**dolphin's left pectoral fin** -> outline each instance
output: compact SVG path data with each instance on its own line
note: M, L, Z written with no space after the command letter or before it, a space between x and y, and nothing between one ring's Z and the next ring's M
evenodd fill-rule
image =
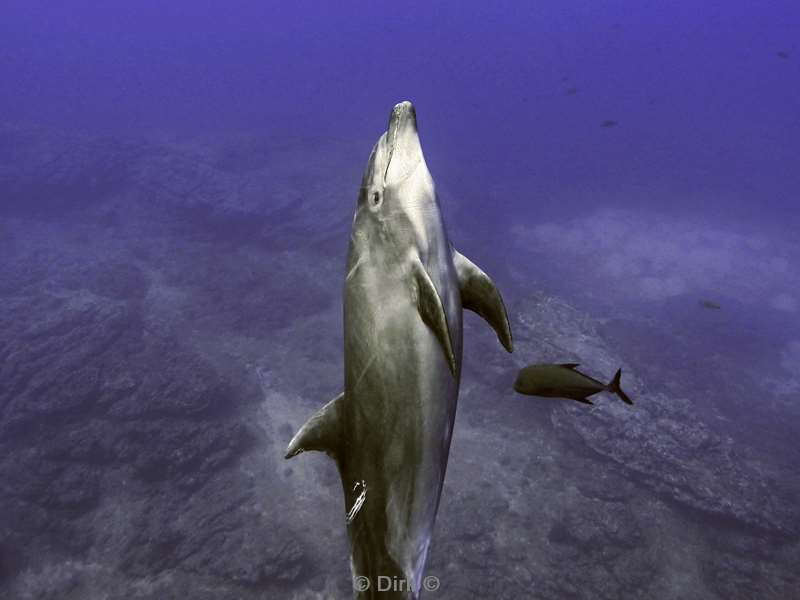
M339 445L341 434L340 422L341 406L344 396L343 392L325 405L304 424L292 439L287 448L285 458L291 458L305 451L323 451L335 458Z
M501 295L490 278L478 267L467 258L453 248L453 260L457 273L463 308L469 309L484 318L494 329L500 342L508 352L513 352L513 344L511 331L505 307Z
M430 327L442 346L447 362L452 374L456 375L456 364L451 337L445 311L440 297L428 273L422 263L417 260L413 267L416 292L416 297L419 313L426 324Z

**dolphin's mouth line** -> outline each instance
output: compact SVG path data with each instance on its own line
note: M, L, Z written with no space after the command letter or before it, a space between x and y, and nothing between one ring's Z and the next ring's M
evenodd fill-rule
M397 136L397 132L400 126L396 124L394 128L392 128L390 123L389 131L387 132L391 138L389 141L389 155L386 167L383 178L384 187L385 186L388 173L394 153L396 146Z
M384 188L387 184L388 173L397 147L397 128L395 128L391 141L389 141L389 149L388 151L389 155L383 177L383 182ZM410 177L417 167L422 161L419 156L412 164L407 166L404 172L396 179L396 184Z
M392 184L399 183L407 179L416 169L419 164L423 162L416 126L416 117L410 103L405 102L397 105L394 109L383 137L387 155L386 163L383 175L383 182L384 189L389 183L388 179L390 168L393 172ZM400 164L392 166L396 157Z
M402 104L395 107L387 129L387 136L389 144L389 154L383 180L385 185L389 169L397 147L397 142L398 134L408 114L407 108Z

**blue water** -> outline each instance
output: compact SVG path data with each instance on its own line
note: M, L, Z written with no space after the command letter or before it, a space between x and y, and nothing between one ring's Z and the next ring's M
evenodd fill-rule
M299 2L172 3L6 2L0 28L0 80L4 81L0 112L4 118L107 131L169 130L195 133L222 130L264 131L284 136L332 135L371 140L393 103L407 97L418 106L430 163L470 164L470 181L511 183L514 199L503 198L506 213L559 207L569 215L609 195L612 203L703 213L727 219L798 223L794 205L800 177L796 164L799 130L800 76L797 35L800 9L788 0L768 3L613 2L483 3L337 3ZM620 124L607 130L599 126L608 119Z
M467 320L465 387L466 407L480 407L470 394L493 394L500 401L481 417L485 430L529 421L565 475L602 471L573 444L606 457L637 490L621 501L631 518L643 523L653 503L668 497L660 526L624 539L654 561L629 567L644 573L661 564L652 584L619 576L634 559L625 553L571 589L541 584L541 597L782 598L798 583L789 566L798 555L796 519L785 517L800 492L795 439L800 430L800 4L792 0L764 2L363 2L53 2L6 0L0 8L0 249L3 319L0 421L6 429L3 501L34 520L0 519L0 594L30 598L168 597L178 589L192 597L278 597L287 598L348 597L344 526L330 527L331 544L315 549L308 532L322 526L304 503L297 531L278 528L292 493L322 480L335 485L305 491L333 516L340 501L335 474L323 460L289 468L273 457L308 412L334 395L341 373L340 273L362 168L396 101L413 100L426 156L454 244L493 275L526 342L505 364L481 322ZM98 370L98 388L153 371L178 347L209 362L249 400L223 408L225 423L246 423L268 413L248 444L209 442L198 455L231 452L203 489L205 507L226 504L207 487L241 472L256 473L250 505L277 539L299 539L298 579L235 573L271 563L268 535L253 534L257 566L190 558L195 547L218 545L175 525L175 536L149 545L127 529L116 479L141 481L124 503L155 502L139 521L158 533L184 500L166 501L176 472L191 474L200 462L152 467L135 441L158 433L167 408L122 420L95 388L74 391L92 400L36 409L47 393L34 385L43 376L55 390L73 368L52 361L85 346L114 347L98 331L116 327L127 348L110 368L100 350L78 361ZM734 511L717 521L668 484L654 484L622 451L578 426L572 439L560 429L565 420L503 393L503 382L523 363L559 354L521 325L537 315L537 293L557 299L590 321L605 345L602 352L560 342L560 352L624 362L648 424L681 423L677 446L692 443L687 432L696 420L720 438L726 466L697 448L683 459L692 494L702 496L698 464L723 478L710 494L720 500L773 484L777 504L763 509L774 529ZM572 562L530 523L546 522L564 507L526 507L506 488L494 525L475 535L496 540L490 554L504 565L511 541L500 542L505 517L537 544L519 564L535 581L562 581L564 572L540 567L555 555L561 565ZM54 502L46 484L56 467L17 473L15 465L47 465L50 440L77 432L97 454L66 472L63 497L86 493L92 501ZM430 569L468 568L442 558L461 530L455 497L470 486L467 467L455 465L446 484ZM674 554L658 555L659 544L700 548L698 557L735 547L732 557L691 569ZM523 597L499 565L480 597ZM164 366L164 384L194 386L190 357L186 367ZM252 523L244 517L227 526L239 551L250 543ZM202 438L164 433L164 455ZM647 409L659 404L650 393L687 402L677 413ZM580 569L596 562L594 538L579 545ZM539 445L520 441L512 456L546 456ZM539 463L526 471L526 487L548 468ZM85 345L59 337L70 326ZM150 347L152 330L172 341ZM472 457L457 436L453 452ZM476 425L462 408L464 431ZM139 363L126 358L148 347ZM212 423L202 418L180 432ZM545 322L542 336L559 337ZM575 531L553 539L579 539Z

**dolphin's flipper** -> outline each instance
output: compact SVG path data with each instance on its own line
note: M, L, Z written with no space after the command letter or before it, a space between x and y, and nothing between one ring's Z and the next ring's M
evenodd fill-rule
M462 306L476 313L486 320L495 331L499 340L508 353L513 351L513 344L511 331L502 297L491 279L478 267L467 258L453 248L453 260L457 273L461 295Z
M450 333L444 308L440 297L429 275L420 260L415 260L413 267L417 299L419 313L423 320L430 328L440 342L452 374L456 376L456 363Z
M339 446L340 434L340 423L341 405L345 394L343 392L326 404L301 427L290 442L285 455L286 460L306 451L323 451L335 458Z

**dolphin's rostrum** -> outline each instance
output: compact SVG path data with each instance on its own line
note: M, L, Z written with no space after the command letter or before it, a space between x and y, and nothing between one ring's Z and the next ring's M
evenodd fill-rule
M344 392L328 403L299 430L288 446L286 458L308 450L324 451L336 460L343 485L353 576L360 579L358 597L417 599L446 470L460 380L462 349L462 308L473 310L489 322L506 350L512 352L512 337L503 300L488 275L454 249L447 236L434 187L419 140L415 110L409 101L394 106L387 130L374 146L363 176L351 233L344 291ZM378 590L379 579L402 583L389 590Z

